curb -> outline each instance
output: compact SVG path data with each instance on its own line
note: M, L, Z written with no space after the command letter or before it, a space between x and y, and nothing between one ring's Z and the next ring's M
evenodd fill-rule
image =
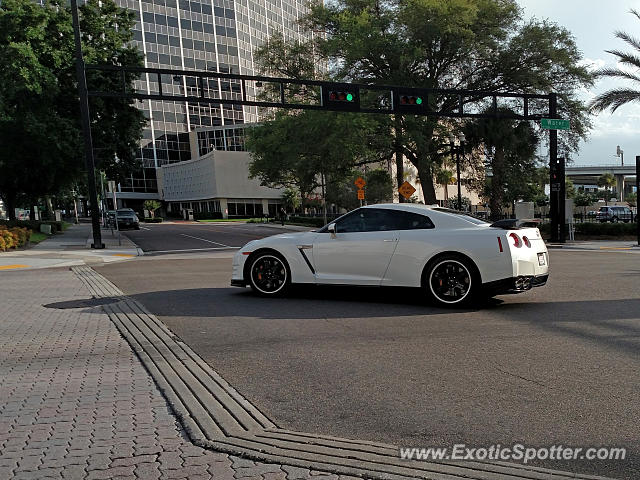
M240 394L141 304L123 294L116 286L88 266L70 268L87 287L95 298L115 298L120 301L102 306L137 355L160 389L194 445L264 462L296 466L321 471L384 480L415 478L427 480L458 480L462 479L491 480L566 480L573 479L606 480L605 477L591 476L503 462L431 462L400 459L398 447L386 444L298 432L281 429Z

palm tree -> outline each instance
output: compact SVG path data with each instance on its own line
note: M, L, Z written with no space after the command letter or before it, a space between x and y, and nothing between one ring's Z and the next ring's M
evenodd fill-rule
M606 52L618 57L617 63L630 67L629 71L618 68L606 68L600 69L595 72L596 76L601 77L620 78L628 80L636 84L640 87L640 76L636 73L640 68L640 40L622 31L616 31L615 36L630 45L635 51L631 53L626 53L619 50L607 50ZM640 89L636 88L614 88L603 93L594 98L589 105L593 112L598 113L610 108L612 113L624 104L635 102L640 102ZM629 11L640 20L640 13L633 9Z
M605 201L605 205L607 205L609 197L610 197L609 192L609 188L616 186L616 180L614 176L610 173L606 173L598 178L597 183L599 187L604 187L606 192Z
M438 171L436 175L436 182L444 187L445 202L449 199L448 191L448 185L455 183L453 173L449 170L443 169Z

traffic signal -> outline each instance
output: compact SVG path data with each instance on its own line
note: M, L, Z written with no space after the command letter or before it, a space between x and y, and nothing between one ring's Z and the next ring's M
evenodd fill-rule
M323 86L322 90L323 96L323 106L333 110L345 110L356 111L360 109L359 98L359 91L357 86L349 85L334 85Z
M408 90L394 91L394 111L398 111L410 113L412 112L425 111L428 105L427 91L416 89L412 89Z
M341 91L330 91L329 94L329 100L331 101L342 102L353 102L355 97L354 97L353 93L349 92Z
M413 95L400 95L400 105L422 105L423 101L423 99L421 96Z

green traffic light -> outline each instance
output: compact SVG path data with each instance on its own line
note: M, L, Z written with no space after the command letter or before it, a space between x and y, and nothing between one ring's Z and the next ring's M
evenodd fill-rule
M350 93L348 93L346 97L346 100L350 102L353 101L353 95Z
M421 97L417 97L416 100L416 104L421 105L422 103L422 99Z

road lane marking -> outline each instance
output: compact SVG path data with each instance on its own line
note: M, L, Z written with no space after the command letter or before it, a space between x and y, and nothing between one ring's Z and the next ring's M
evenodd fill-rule
M112 254L112 256L123 257L134 257L137 255L129 254Z
M601 247L603 246L599 247L602 250L630 250L633 248L629 247Z
M209 243L219 245L223 247L230 248L235 248L237 247L232 247L224 244L199 237L189 235L185 234L181 234L179 235L195 239Z
M152 230L149 228L140 226L140 229L148 231Z
M12 265L8 265L0 266L0 270L16 269L23 268L28 268L31 266L27 265L18 264L14 264Z

